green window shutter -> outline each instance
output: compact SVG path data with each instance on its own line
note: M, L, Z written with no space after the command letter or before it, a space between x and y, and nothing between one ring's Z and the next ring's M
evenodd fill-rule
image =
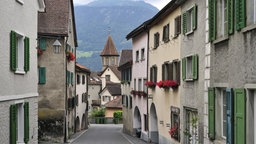
M46 39L42 37L41 37L39 41L39 46L41 50L46 50Z
M234 28L234 24L233 26L234 20L234 0L227 0L227 10L228 8L227 12L228 24L228 32L229 34L233 34Z
M186 58L183 58L182 61L182 76L183 82L186 78Z
M27 144L29 140L29 104L30 103L26 102L24 104L24 142Z
M71 72L67 71L66 77L67 81L67 84L70 84L70 73Z
M39 67L39 84L45 84L46 82L46 68L44 67Z
M71 72L71 83L73 86L73 72Z
M193 79L196 80L198 79L198 55L193 55L192 58L192 65L193 75Z
M236 13L236 30L240 30L246 26L246 0L237 0L235 1L236 3L236 11L235 9Z
M16 71L17 65L17 55L16 42L17 44L16 39L16 32L12 31L11 30L10 37L10 68L12 71Z
M210 140L214 140L215 138L215 93L214 88L208 88L208 136Z
M153 68L151 66L150 71L150 81L153 81Z
M27 72L29 71L30 65L30 47L29 38L27 37L25 37L24 42L24 71Z
M208 13L209 17L208 23L209 25L209 41L212 41L216 39L216 0L208 0L209 4L208 2L208 7L209 11L208 9L209 15Z
M235 125L234 129L235 140L235 144L246 144L246 94L244 89L234 89L234 121Z
M17 106L15 105L11 105L10 108L10 144L16 144L17 138L17 125L16 127L17 121Z
M187 14L185 11L182 16L183 24L182 22L183 28L183 34L185 35L187 31Z
M196 4L193 8L193 14L192 12L193 17L192 22L192 27L194 31L197 27L197 6Z
M173 80L173 63L169 63L168 66L168 78L167 79L169 80Z

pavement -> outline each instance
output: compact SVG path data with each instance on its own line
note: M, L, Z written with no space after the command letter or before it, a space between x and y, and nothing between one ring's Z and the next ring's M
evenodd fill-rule
M129 135L125 133L123 133L123 129L121 128L119 132L120 132L123 137L131 144L148 144L147 142L143 141L144 140L138 138L134 136ZM89 130L90 130L90 126L87 130L85 130L78 132L71 136L71 137L68 141L69 144L73 144L71 143L75 144L76 143L75 141L79 139L83 135Z

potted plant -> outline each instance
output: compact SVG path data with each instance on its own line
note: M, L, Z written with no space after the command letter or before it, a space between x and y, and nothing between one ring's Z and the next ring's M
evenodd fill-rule
M74 61L75 60L75 56L71 51L67 51L66 54L68 61Z
M156 85L157 84L151 81L147 81L145 84L148 88L155 88Z

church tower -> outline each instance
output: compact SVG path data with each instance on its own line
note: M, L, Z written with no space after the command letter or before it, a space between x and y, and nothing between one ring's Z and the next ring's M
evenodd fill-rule
M103 50L102 51L100 55L102 58L102 70L103 70L108 66L116 66L117 68L118 64L118 61L119 55L113 41L111 36L109 35Z

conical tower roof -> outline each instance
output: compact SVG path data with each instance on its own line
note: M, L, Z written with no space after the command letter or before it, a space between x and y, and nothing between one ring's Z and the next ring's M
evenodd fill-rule
M103 50L100 55L101 56L119 56L119 55L113 41L111 36L109 35Z

